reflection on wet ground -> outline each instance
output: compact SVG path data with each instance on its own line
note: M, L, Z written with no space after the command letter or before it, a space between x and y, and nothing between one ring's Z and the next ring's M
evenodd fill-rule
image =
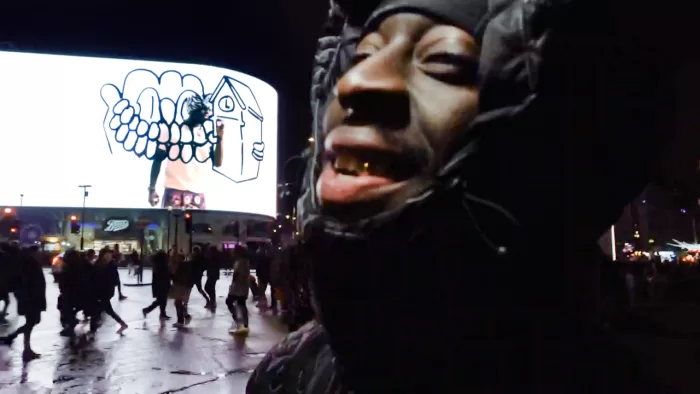
M122 288L127 300L118 303L115 297L112 301L114 308L131 327L121 336L116 335L116 323L107 317L104 326L99 330L95 343L79 349L69 347L66 339L59 336L60 327L56 301L58 290L48 275L47 300L49 306L33 336L33 348L43 357L28 364L21 363L21 338L10 348L0 346L0 393L177 393L200 392L204 390L208 393L242 393L248 377L267 350L283 337L283 328L274 317L260 313L250 302L251 320L251 332L247 339L233 338L228 332L233 322L223 303L231 277L222 277L217 286L219 308L215 316L204 309L204 299L194 290L191 298L190 311L194 318L190 326L182 331L172 327L173 319L161 325L156 311L144 320L140 309L152 302L150 286ZM11 316L10 326L0 326L0 334L21 323L21 319ZM167 314L175 317L174 307L170 303ZM122 282L134 282L122 271ZM146 271L144 280L148 281L150 273ZM14 305L9 309L14 316Z

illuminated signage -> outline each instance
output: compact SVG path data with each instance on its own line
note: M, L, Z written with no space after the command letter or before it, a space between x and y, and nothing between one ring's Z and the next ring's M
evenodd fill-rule
M93 185L85 201L88 207L111 208L164 209L168 207L251 213L274 217L276 210L277 133L277 93L270 85L249 75L211 66L0 51L0 107L5 115L0 137L4 152L0 157L0 167L14 169L5 173L0 191L0 204L12 204L22 194L24 206L81 207L84 196L78 185ZM27 163L27 156L43 165Z
M108 219L105 223L103 227L103 232L122 232L128 230L130 226L130 221L126 219Z

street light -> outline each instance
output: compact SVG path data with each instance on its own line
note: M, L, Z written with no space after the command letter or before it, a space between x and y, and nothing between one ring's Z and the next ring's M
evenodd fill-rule
M88 192L88 188L89 188L93 187L90 185L80 185L79 188L82 188L84 192L83 195L83 201L81 222L80 249L80 250L84 250L84 221L85 217L86 199L89 193Z

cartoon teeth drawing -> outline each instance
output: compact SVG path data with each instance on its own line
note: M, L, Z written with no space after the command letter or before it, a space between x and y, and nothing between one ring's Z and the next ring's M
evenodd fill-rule
M119 147L149 160L158 160L159 152L166 152L166 160L180 161L186 164L196 161L200 163L211 162L214 170L228 179L238 183L253 180L258 177L260 163L264 157L264 144L262 130L263 115L253 92L246 84L224 75L210 95L205 93L205 88L200 78L191 74L184 74L171 70L158 74L146 69L136 69L126 75L121 87L109 82L102 87L100 94L107 107L103 127L111 153ZM193 134L192 129L183 125L188 116L187 103L194 97L202 98L211 104L214 119L205 121L202 125L203 132ZM217 167L213 166L213 146L222 142L226 159ZM227 131L226 138L220 141L215 130L214 121L221 121ZM195 153L204 150L211 152L203 157Z

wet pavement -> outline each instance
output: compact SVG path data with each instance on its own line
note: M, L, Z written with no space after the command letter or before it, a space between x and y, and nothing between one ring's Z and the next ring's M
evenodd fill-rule
M130 326L122 336L116 334L117 323L105 316L104 324L99 330L95 342L80 350L69 348L67 339L59 336L60 326L56 302L58 289L51 276L47 274L47 295L48 307L32 337L33 349L43 357L24 365L21 360L22 342L21 336L10 349L0 346L0 393L200 393L243 393L247 378L269 348L284 336L284 328L274 316L259 311L249 300L251 334L243 340L228 334L233 322L224 303L230 279L224 275L217 285L218 311L213 314L204 309L205 300L195 289L192 293L189 309L194 318L186 330L178 330L172 327L173 319L161 325L157 309L144 320L141 309L152 302L150 286L123 286L136 282L124 269L121 273L124 295L129 298L121 302L115 297L112 301L115 310ZM10 311L10 326L0 326L0 335L10 330L23 320L16 316L14 299ZM175 317L174 305L169 301L168 314ZM150 271L146 271L143 279L150 282Z
M247 378L268 349L283 337L284 329L277 319L268 313L262 313L249 302L251 334L245 339L236 338L228 333L232 320L224 304L230 279L224 275L217 285L219 308L215 316L204 309L204 298L194 289L189 306L194 319L186 330L172 328L173 319L161 325L156 309L145 321L140 310L152 302L150 286L127 286L136 282L122 269L123 292L129 299L120 302L115 298L111 301L114 308L130 326L121 337L116 334L117 324L107 316L94 343L79 351L69 348L66 339L59 336L60 326L56 302L58 289L51 276L46 274L48 310L42 314L42 321L33 333L33 348L43 357L25 365L21 362L22 340L21 336L10 349L0 345L0 393L149 393L243 393ZM615 331L617 339L628 348L645 367L648 373L655 375L680 393L699 393L700 383L700 305L639 306ZM16 305L13 299L9 326L0 326L0 336L24 321L14 313ZM170 300L167 313L174 317L176 312ZM144 273L144 282L150 282L150 270Z

